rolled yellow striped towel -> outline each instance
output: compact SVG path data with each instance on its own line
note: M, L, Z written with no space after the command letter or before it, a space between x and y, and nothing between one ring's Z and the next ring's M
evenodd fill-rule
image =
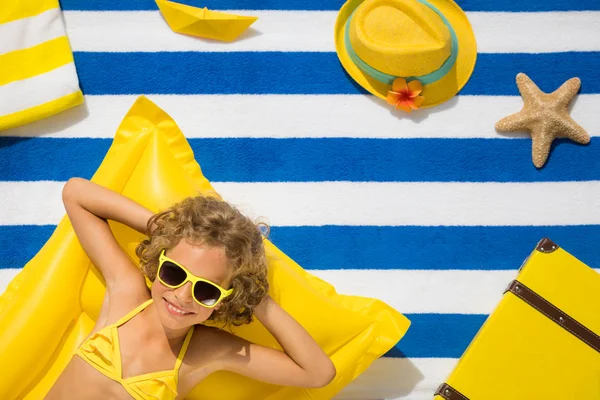
M76 72L72 53L63 23L58 0L3 0L0 9L0 131L47 117L82 103L83 97Z

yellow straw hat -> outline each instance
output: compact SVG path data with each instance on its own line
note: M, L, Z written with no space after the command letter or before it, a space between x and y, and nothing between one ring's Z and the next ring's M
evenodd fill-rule
M466 15L453 0L348 0L342 7L338 15L335 27L335 40L337 54L344 68L355 81L369 92L408 112L412 109L435 106L452 98L466 83L473 72L477 55L475 36Z

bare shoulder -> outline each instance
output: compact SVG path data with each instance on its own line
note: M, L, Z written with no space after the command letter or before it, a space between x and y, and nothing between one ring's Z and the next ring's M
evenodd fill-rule
M186 356L186 361L191 366L202 368L208 367L212 369L216 367L215 363L226 354L230 345L230 339L233 335L223 330L216 328L203 325L196 325Z

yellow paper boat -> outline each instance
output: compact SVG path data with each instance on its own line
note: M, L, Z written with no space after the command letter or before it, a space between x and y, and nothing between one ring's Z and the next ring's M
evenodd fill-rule
M238 15L208 10L207 8L200 8L165 0L155 0L164 18L172 30L179 33L201 37L225 41L233 41L258 19L258 17Z

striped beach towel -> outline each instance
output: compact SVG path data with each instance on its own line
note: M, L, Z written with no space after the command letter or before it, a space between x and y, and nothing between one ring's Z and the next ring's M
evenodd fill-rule
M447 376L537 241L546 235L590 266L600 267L600 200L600 115L600 2L596 0L459 0L473 26L478 42L478 63L469 83L455 99L435 108L402 115L360 90L342 70L334 50L333 27L342 0L184 0L187 4L260 17L256 23L235 43L222 43L178 35L169 29L152 0L62 0L65 20L88 110L85 116L69 112L6 132L0 139L0 281L5 285L45 242L64 213L59 191L70 176L90 177L100 163L120 121L139 94L145 94L170 114L185 133L205 174L224 197L254 216L266 216L272 227L272 241L305 268L336 286L338 292L380 298L411 318L412 325L405 338L337 397L341 399L431 399L435 389ZM525 72L547 93L575 75L582 79L582 91L572 106L572 116L593 136L589 146L558 140L544 169L536 170L531 161L531 142L526 134L497 134L494 123L523 106L514 81L517 72Z
M0 6L0 131L34 121L57 113L82 103L83 96L80 90L72 54L63 22L58 0L3 0Z

